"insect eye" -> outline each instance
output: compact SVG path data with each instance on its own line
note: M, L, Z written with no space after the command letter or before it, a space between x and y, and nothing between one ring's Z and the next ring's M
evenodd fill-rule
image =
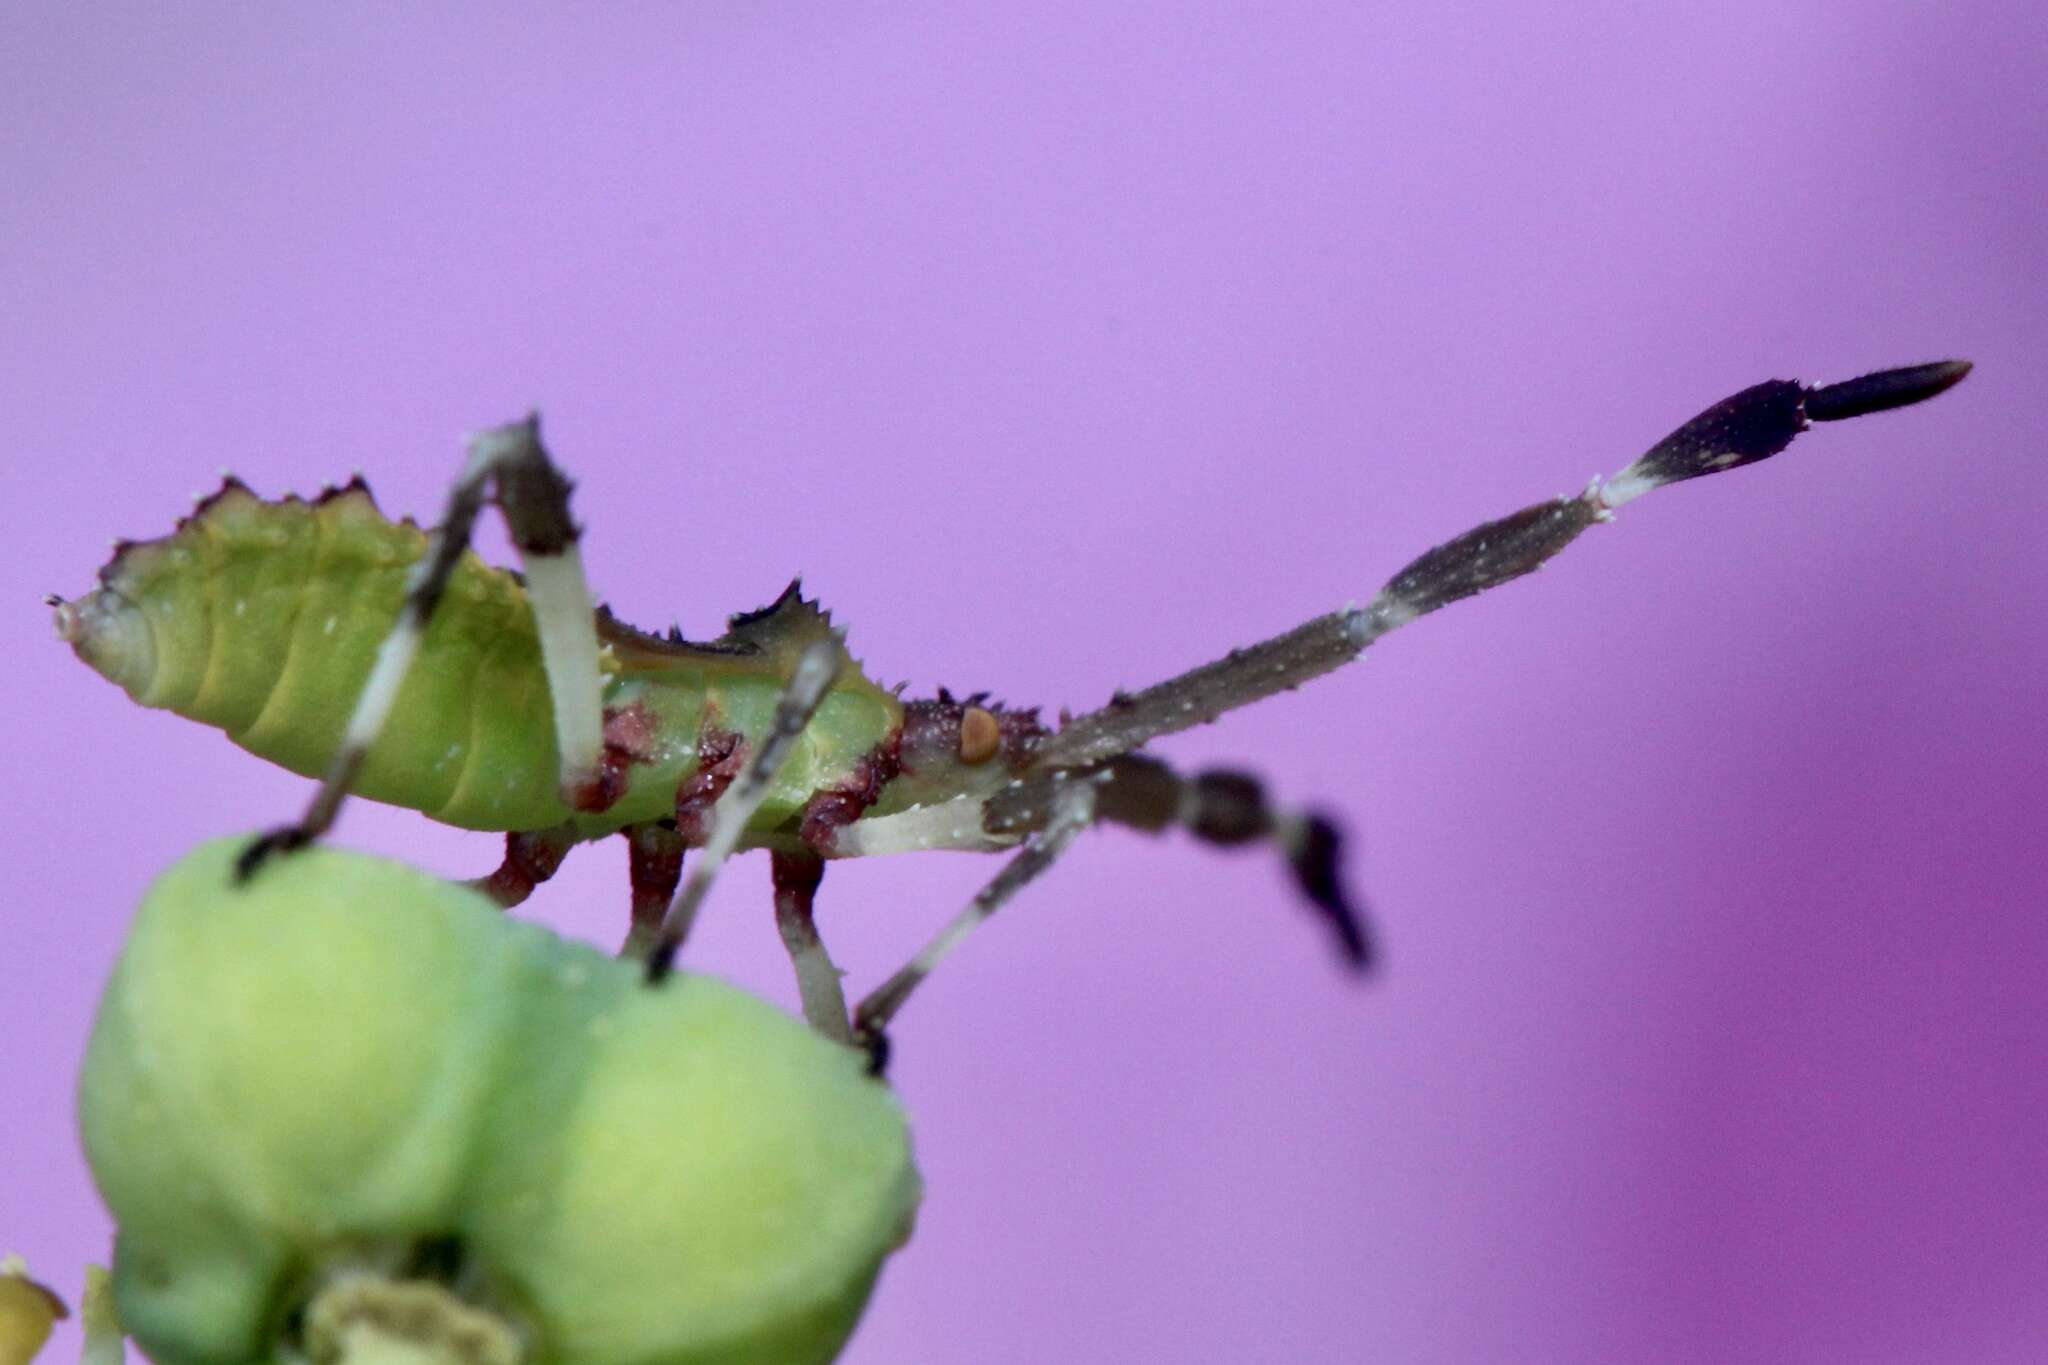
M962 714L958 750L960 759L968 765L978 765L987 761L996 754L1000 743L1000 727L993 713L979 706L968 706Z

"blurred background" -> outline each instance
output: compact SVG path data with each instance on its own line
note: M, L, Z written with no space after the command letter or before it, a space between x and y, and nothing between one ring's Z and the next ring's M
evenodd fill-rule
M188 722L135 708L52 639L40 594L83 592L115 535L156 536L228 467L268 495L367 473L385 509L435 516L467 431L538 405L571 472L592 582L626 619L704 637L802 571L879 677L1081 709L1371 592L1421 548L1622 463L1705 404L1768 376L1822 380L1957 354L1979 362L1966 385L1926 407L1819 430L1782 460L1650 497L1533 579L1430 619L1330 679L1159 747L1180 762L1238 761L1345 818L1387 952L1368 987L1343 978L1273 861L1104 831L961 951L901 1019L896 1068L930 1187L917 1237L888 1269L850 1361L2037 1361L2048 1334L2048 723L2043 709L2048 22L2017 1L1965 5L721 4L567 7L10 5L0 16L0 380L10 541L0 561L9 894L0 969L0 1239L71 1297L110 1233L74 1144L69 1098L95 995L146 880L197 840L295 813L308 787ZM992 859L932 856L834 866L820 899L826 937L859 988L878 982L995 869ZM758 857L724 878L691 961L792 1001ZM567 930L615 942L626 909L623 847L581 850L533 908ZM495 865L498 842L358 803L339 838L469 876Z

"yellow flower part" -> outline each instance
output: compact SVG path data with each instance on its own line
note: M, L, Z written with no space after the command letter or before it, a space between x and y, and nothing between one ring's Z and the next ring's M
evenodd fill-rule
M10 1255L0 1259L0 1365L27 1365L48 1339L56 1321L68 1316L68 1309L55 1293L28 1277L26 1263L18 1256Z

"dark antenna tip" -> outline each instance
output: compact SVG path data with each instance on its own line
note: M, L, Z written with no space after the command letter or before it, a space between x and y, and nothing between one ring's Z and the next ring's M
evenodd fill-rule
M1921 365L1881 371L1842 382L1810 389L1804 397L1804 412L1814 422L1840 420L1923 402L1953 387L1972 371L1972 362L1965 360L1945 360Z

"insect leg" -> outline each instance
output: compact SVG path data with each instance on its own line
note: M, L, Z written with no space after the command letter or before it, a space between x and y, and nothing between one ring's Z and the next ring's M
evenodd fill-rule
M675 829L660 820L633 824L622 831L629 843L629 870L632 894L629 932L618 956L631 959L644 959L658 933L661 921L680 881L684 859L684 842Z
M777 704L772 730L755 752L745 772L717 800L712 812L711 830L702 851L662 921L647 957L647 978L656 984L668 976L700 906L724 860L731 854L835 678L844 649L835 638L812 642L803 652Z
M989 918L1020 890L1048 869L1067 849L1075 836L1094 819L1101 774L1060 779L1050 793L1051 813L1004 866L914 958L861 1001L854 1015L854 1041L868 1050L878 1073L887 1054L886 1029L911 994L972 929Z
M777 927L795 968L805 1018L821 1036L843 1043L851 1043L848 1012L839 972L817 932L813 912L815 893L823 877L824 862L815 852L774 852L771 857Z
M573 825L566 824L546 830L507 833L504 857L499 867L488 876L470 881L469 885L489 896L503 908L511 908L524 902L536 887L553 876L570 850L578 841Z
M1188 728L1326 673L1348 662L1383 635L1443 606L1520 577L1536 569L1594 524L1611 519L1612 510L1656 488L1766 459L1782 450L1812 422L1835 421L1922 402L1955 385L1970 371L1969 362L1948 361L1880 372L1825 387L1768 380L1707 408L1609 479L1595 479L1579 496L1555 498L1482 525L1430 550L1399 571L1364 608L1346 607L1134 694L1119 694L1108 706L1068 721L1032 761L1037 771L1077 768L1120 755L1157 736Z
M493 490L521 559L552 699L564 799L576 810L602 810L616 798L621 778L609 774L603 759L601 688L594 620L576 542L579 532L569 516L569 484L541 446L537 414L473 437L463 471L451 491L445 515L409 574L399 617L382 644L328 770L300 821L254 840L238 862L238 874L247 877L270 852L304 846L331 827L346 794L383 727L440 600Z

